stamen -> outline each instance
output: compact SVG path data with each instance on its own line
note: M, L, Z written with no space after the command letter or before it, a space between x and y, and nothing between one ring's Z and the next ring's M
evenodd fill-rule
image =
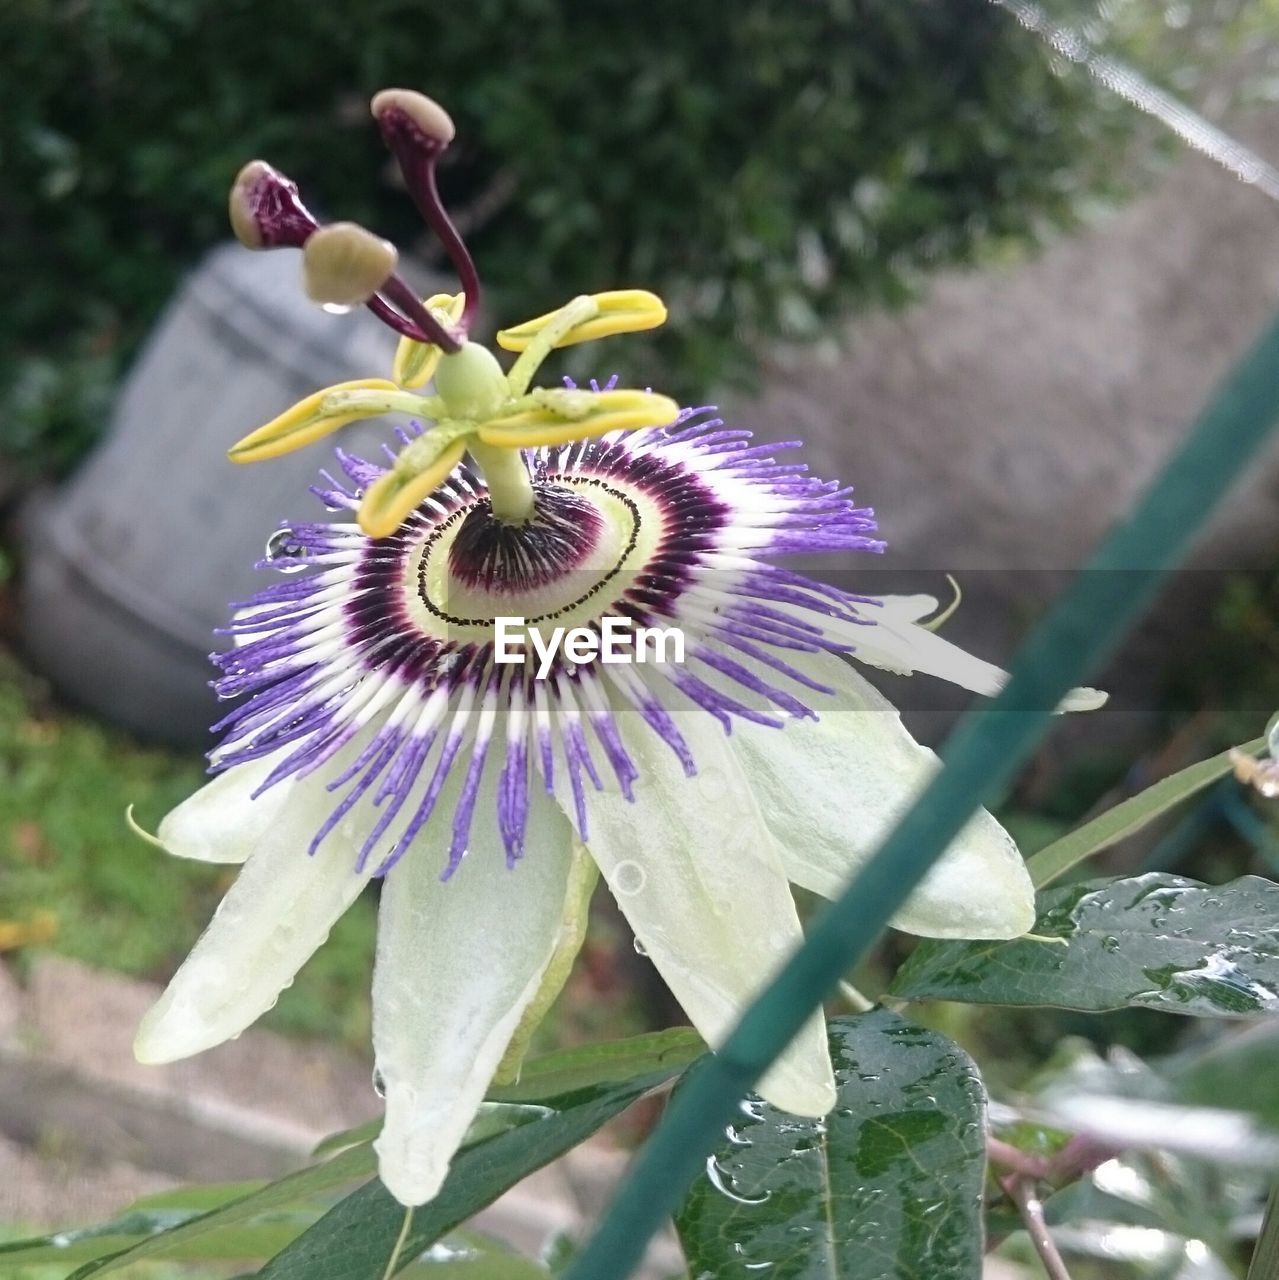
M231 188L228 205L233 232L242 244L253 250L283 247L302 247L320 225L300 200L297 185L262 160L253 160L240 170Z
M263 160L254 160L242 167L229 193L228 210L233 232L244 247L259 250L287 247L304 248L321 226L300 199L297 185ZM375 293L362 301L379 319L400 334L419 342L433 342L449 351L457 350L458 340L440 326L421 303L414 291L398 276L392 273L381 285L385 297Z
M311 235L303 249L303 289L312 300L322 304L347 307L363 304L383 287L395 269L399 254L393 245L354 223L342 222L319 229Z
M435 167L438 158L455 136L453 123L442 107L422 94L404 89L387 89L376 94L371 101L371 111L389 148L395 156L409 191L422 214L442 242L459 277L466 299L459 325L463 333L469 332L480 301L480 282L473 260L462 238L446 212L436 186Z

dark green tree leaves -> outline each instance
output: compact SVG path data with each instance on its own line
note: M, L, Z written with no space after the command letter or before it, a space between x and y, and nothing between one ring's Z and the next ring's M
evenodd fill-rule
M972 1061L952 1042L882 1009L830 1023L830 1043L839 1089L838 1107L823 1122L789 1116L756 1099L749 1099L683 1206L676 1223L693 1275L749 1275L754 1267L774 1280L888 1280L915 1275L933 1280L972 1280L980 1274L982 1250L980 1202L985 1160L984 1090Z

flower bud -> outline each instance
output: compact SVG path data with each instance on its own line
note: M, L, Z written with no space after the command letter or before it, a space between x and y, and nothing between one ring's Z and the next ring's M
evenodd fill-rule
M303 283L307 295L317 303L341 306L361 305L378 291L394 272L398 256L394 245L354 223L341 222L317 230L306 242L303 255Z

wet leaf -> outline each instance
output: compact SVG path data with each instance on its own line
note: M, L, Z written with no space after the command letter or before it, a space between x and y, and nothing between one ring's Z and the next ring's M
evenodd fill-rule
M521 1179L571 1149L643 1095L677 1075L689 1061L683 1053L666 1052L669 1061L621 1081L604 1081L557 1094L538 1090L539 1103L553 1110L545 1118L507 1131L458 1153L438 1197L416 1210L402 1252L405 1265ZM375 1179L344 1198L309 1230L269 1261L259 1274L260 1280L381 1280L404 1221L404 1210ZM546 1081L570 1079L573 1070L547 1071ZM533 1088L526 1080L521 1087Z
M680 1211L676 1223L692 1274L720 1277L766 1274L772 1280L886 1280L926 1276L930 1280L975 1280L981 1274L982 1244L980 1201L985 1164L985 1093L975 1066L959 1048L938 1033L917 1027L884 1009L831 1022L830 1043L839 1089L837 1109L823 1121L792 1117L755 1098L748 1099Z
M1200 1016L1253 1016L1279 1011L1279 885L1258 877L1243 877L1223 886L1212 886L1160 872L1131 878L1086 881L1041 893L1035 934L1065 941L955 942L925 941L898 972L890 990L897 997L1105 1011L1134 1006Z

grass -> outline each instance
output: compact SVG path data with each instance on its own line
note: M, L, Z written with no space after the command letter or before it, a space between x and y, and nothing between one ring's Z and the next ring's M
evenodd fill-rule
M166 981L189 949L234 876L234 870L169 858L130 832L123 818L126 806L133 803L138 823L153 831L161 816L205 780L199 757L141 745L126 735L54 706L42 683L27 675L10 656L0 655L0 924L27 925L52 915L53 936L37 945L82 962L157 981ZM367 896L349 911L263 1024L284 1032L327 1036L366 1050L369 1030L368 986L373 952L375 903ZM20 952L20 961L34 953L34 945Z

